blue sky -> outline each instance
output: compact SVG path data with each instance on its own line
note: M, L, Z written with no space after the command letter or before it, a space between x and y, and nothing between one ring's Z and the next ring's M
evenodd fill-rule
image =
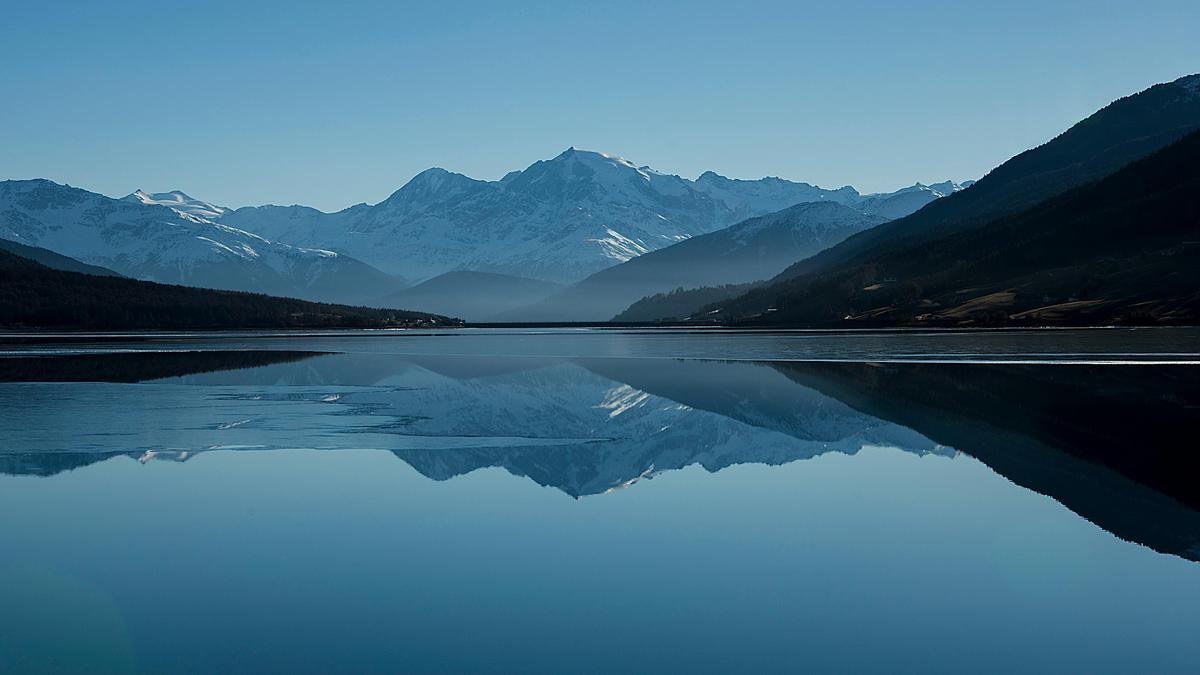
M304 203L328 209L381 200L420 170L436 165L480 178L495 178L571 146L615 153L666 172L692 177L707 169L742 179L773 175L834 187L849 183L865 191L892 189L919 180L974 178L1019 151L1048 139L1103 104L1156 83L1200 70L1200 2L880 2L876 3L594 2L163 3L128 0L121 3L7 3L0 15L0 178L45 177L116 196L133 191L178 189L221 204Z

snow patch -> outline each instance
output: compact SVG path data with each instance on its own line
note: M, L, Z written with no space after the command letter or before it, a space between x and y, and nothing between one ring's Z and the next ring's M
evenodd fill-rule
M627 385L621 385L606 392L603 401L594 407L610 411L607 416L612 419L632 409L641 407L650 399L650 395Z
M623 262L647 253L650 249L641 241L632 239L624 236L609 227L605 237L587 240L599 244L606 257Z

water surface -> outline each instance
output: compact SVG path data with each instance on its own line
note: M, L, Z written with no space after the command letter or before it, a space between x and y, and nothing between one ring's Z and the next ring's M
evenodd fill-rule
M1200 409L1195 330L840 333L816 332L466 331L444 334L198 335L0 340L0 510L0 669L108 672L553 671L757 670L1194 672L1200 665L1200 507L1193 436Z

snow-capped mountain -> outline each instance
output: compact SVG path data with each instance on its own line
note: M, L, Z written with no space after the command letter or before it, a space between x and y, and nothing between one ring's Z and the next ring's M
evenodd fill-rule
M514 309L500 316L500 320L523 321L567 320L576 321L605 321L644 297L676 289L744 283L769 279L796 261L836 244L850 236L888 220L833 201L804 202L773 213L748 219L730 227L694 237L603 270L533 305Z
M911 214L937 199L969 187L974 181L967 180L962 182L946 181L929 185L918 183L891 193L881 193L865 195L855 206L861 210L891 220Z
M571 148L552 159L537 162L498 181L482 181L438 168L423 171L386 199L375 205L359 204L332 214L300 205L229 208L192 197L180 190L156 193L139 190L119 200L42 180L8 182L0 196L0 237L44 248L139 279L357 303L370 303L405 285L399 277L426 279L452 271L490 272L554 282L575 282L595 272L746 219L807 202L831 202L888 218L916 209L959 186L951 183L918 185L894 193L863 196L850 186L832 190L776 178L737 181L707 171L694 181L661 173L614 156Z
M219 221L274 239L348 253L386 271L424 279L452 270L488 271L559 282L574 282L600 270L686 239L803 202L833 201L871 213L887 208L889 216L905 207L887 204L883 194L865 197L849 186L834 191L772 177L753 181L728 179L708 171L695 181L661 173L616 156L571 148L552 159L537 162L498 181L482 181L434 167L419 174L384 201L372 206L361 204L333 214L301 206L244 207L223 214ZM912 209L922 206L921 199L911 199ZM923 197L936 198L931 190Z
M177 190L164 193L147 193L140 189L125 197L126 201L151 205L167 206L175 211L211 220L218 219L230 209L192 198L184 192Z
M138 194L119 200L46 180L0 181L0 238L43 248L138 279L222 289L242 290L323 300L352 302L375 298L400 286L396 279L362 262L332 251L283 245L225 224L215 223L195 213L204 204L179 193L178 201L161 195Z
M804 183L797 183L774 177L768 177L757 180L730 179L708 170L700 175L694 184L696 188L712 197L734 213L733 222L739 222L747 218L772 212L800 203L829 201L847 205L858 205L863 197L853 188L848 186L833 190L827 190Z

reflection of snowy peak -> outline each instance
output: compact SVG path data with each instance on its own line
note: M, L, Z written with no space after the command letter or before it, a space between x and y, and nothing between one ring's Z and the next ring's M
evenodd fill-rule
M498 467L574 496L603 493L667 471L697 464L712 472L740 463L781 464L830 452L855 453L865 445L886 445L921 453L940 451L937 445L908 429L859 413L837 401L791 381L773 368L743 363L595 360L586 361L336 354L248 369L189 375L136 385L141 393L137 424L129 424L128 398L119 395L128 384L78 383L65 398L59 385L35 384L21 388L19 400L0 400L21 414L0 419L0 434L23 455L19 461L0 452L0 469L43 474L121 454L140 460L185 460L212 449L365 448L389 450L429 478L444 480L485 467Z
M201 214L224 210L177 193L151 195L139 192L120 200L44 180L0 182L0 238L41 247L139 279L196 286L251 291L328 300L350 300L381 295L374 287L391 288L396 281L360 261L327 250L309 249L280 244L228 225L213 222Z
M571 148L552 159L537 162L498 181L481 181L437 168L422 172L378 205L359 205L330 215L304 207L252 206L223 214L222 221L270 238L345 252L386 270L428 278L454 269L495 272L560 282L576 281L596 271L694 236L718 230L750 217L770 213L802 202L831 201L871 210L878 200L869 202L851 187L829 190L775 178L735 181L708 171L695 181L661 173L614 156ZM887 207L891 213L904 207L896 203Z
M781 464L830 452L855 453L865 445L889 445L920 452L937 451L937 446L912 431L863 415L839 402L792 383L773 370L745 364L688 363L702 370L738 371L734 377L767 378L801 397L781 421L769 411L752 412L759 402L743 399L741 410L724 413L694 407L604 377L569 363L511 374L475 379L451 379L428 374L414 396L419 405L405 408L419 417L406 426L406 433L456 434L515 437L535 428L543 438L577 439L569 443L544 443L446 451L423 449L398 450L394 453L432 479L446 479L484 467L497 466L576 496L603 493L664 471L697 464L712 472L740 463ZM385 401L374 399L364 403L379 411ZM403 379L407 387L415 381L412 373Z

